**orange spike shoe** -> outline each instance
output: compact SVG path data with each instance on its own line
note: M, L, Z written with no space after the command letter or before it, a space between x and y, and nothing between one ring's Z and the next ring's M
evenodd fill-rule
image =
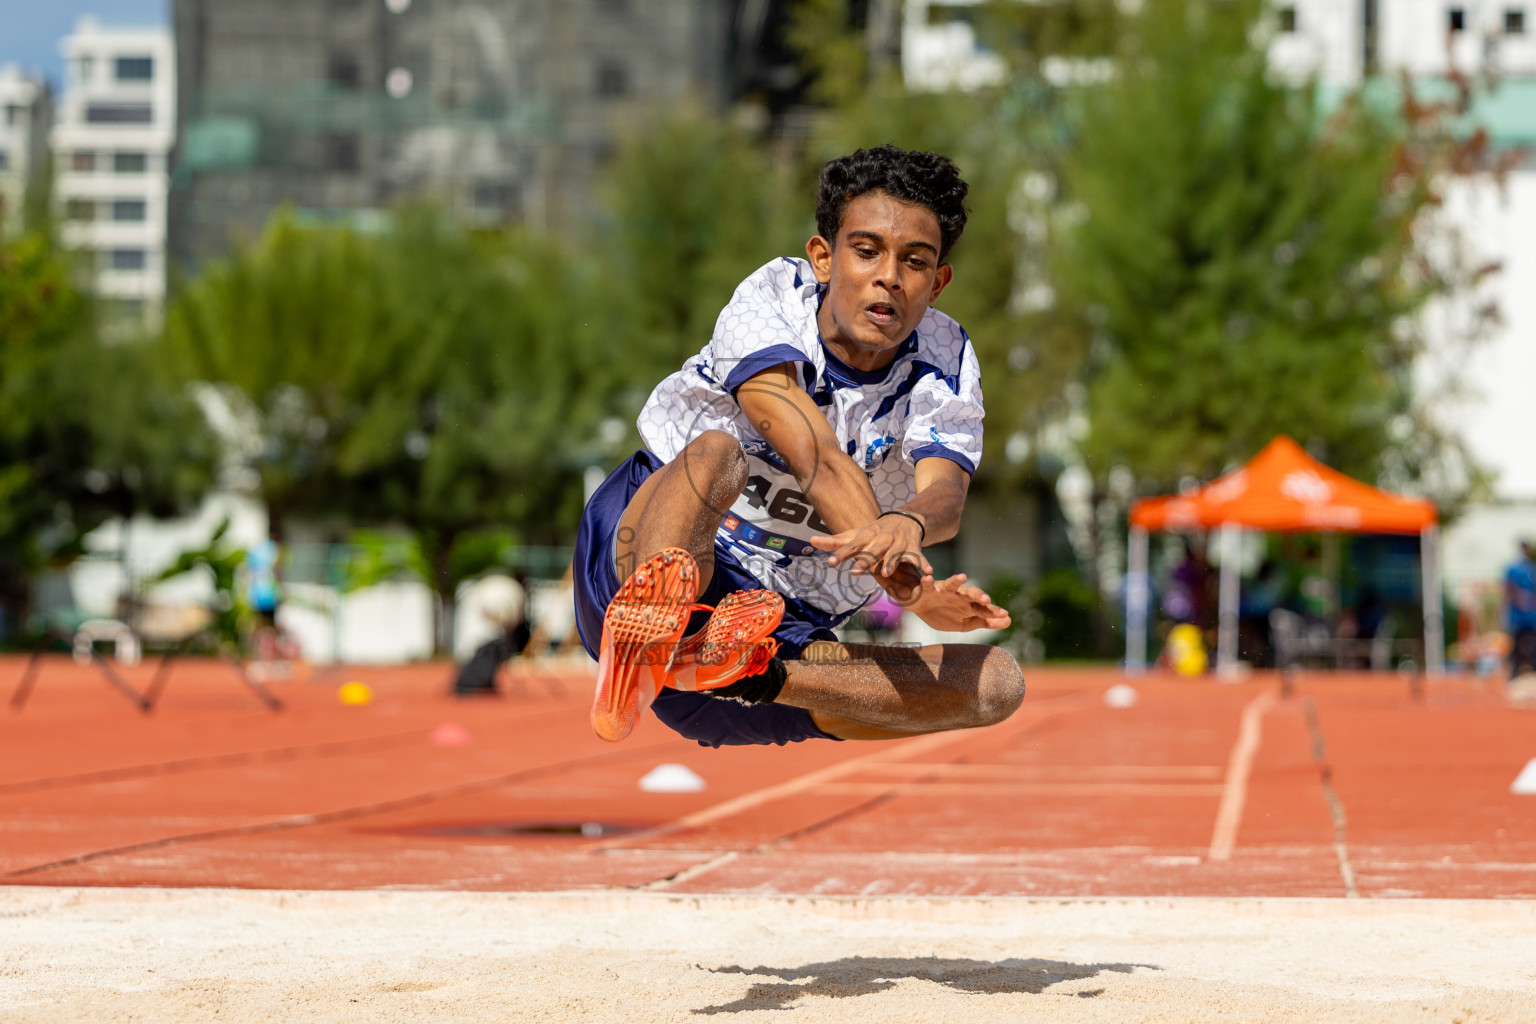
M616 592L606 611L599 655L598 679L590 720L598 736L613 743L626 737L634 728L642 712L649 707L666 678L697 596L699 569L691 553L679 548L665 548L640 565Z
M666 684L682 690L707 690L726 686L740 679L761 673L778 650L778 643L770 636L781 622L784 611L784 600L779 594L765 590L733 592L721 600L705 627L680 645Z

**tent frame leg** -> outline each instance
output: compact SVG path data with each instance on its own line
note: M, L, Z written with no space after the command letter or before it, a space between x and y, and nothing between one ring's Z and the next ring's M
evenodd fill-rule
M1220 578L1218 608L1218 636L1216 668L1218 678L1225 681L1234 678L1238 671L1238 623L1242 527L1232 523L1226 523L1219 528Z
M1430 676L1442 676L1445 672L1444 651L1445 653L1439 533L1438 524L1432 524L1420 532L1424 633L1424 673Z
M1143 528L1133 526L1130 530L1128 548L1128 566L1126 576L1126 635L1127 649L1124 669L1127 675L1137 676L1144 675L1147 669L1147 643L1150 597L1150 582L1148 566L1148 532Z

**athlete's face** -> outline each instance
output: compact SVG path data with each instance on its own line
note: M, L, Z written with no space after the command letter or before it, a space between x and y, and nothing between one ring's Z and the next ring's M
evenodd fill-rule
M858 369L873 370L889 364L898 346L908 337L951 279L952 267L938 262L942 236L937 216L926 207L899 201L880 191L860 195L846 205L836 240L828 240L819 235L807 242L807 253L818 281L829 285L817 319L823 341L841 359Z

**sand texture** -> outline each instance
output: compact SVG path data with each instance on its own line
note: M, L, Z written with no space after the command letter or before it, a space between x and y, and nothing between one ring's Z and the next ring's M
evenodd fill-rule
M1187 1021L1536 1022L1536 903L1519 901L1258 899L1022 900L756 898L629 893L515 894L424 892L326 892L0 887L0 1022L388 1021L671 1022L699 1018L816 1022Z

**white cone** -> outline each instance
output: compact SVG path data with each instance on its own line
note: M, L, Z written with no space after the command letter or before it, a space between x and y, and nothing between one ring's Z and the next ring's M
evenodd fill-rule
M1107 706L1120 709L1129 708L1136 704L1139 696L1137 691L1127 684L1121 683L1113 686L1104 693L1104 701Z
M1511 786L1510 792L1515 795L1536 795L1536 757L1529 761Z
M706 788L704 779L684 765L672 763L664 763L651 770L638 781L640 789L647 792L670 793L698 792Z

